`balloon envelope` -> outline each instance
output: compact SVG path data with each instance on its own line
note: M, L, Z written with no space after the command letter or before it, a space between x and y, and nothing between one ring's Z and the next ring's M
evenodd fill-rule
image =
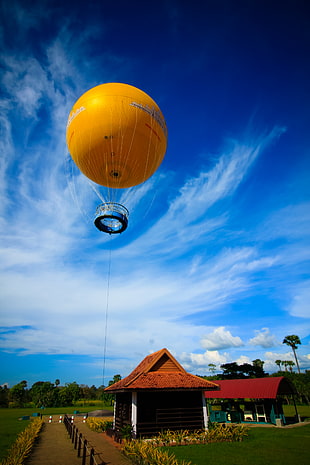
M127 188L141 183L148 179L158 168L164 157L167 145L167 130L164 118L157 104L144 92L130 85L118 83L108 83L94 87L82 95L75 103L69 115L66 136L68 149L72 158L82 173L97 184L111 188Z

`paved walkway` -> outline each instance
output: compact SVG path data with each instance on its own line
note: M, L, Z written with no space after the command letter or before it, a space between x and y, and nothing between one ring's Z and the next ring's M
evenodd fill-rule
M77 457L77 450L75 450L64 424L57 421L49 423L47 419L39 436L39 439L27 461L27 465L82 465L82 458ZM75 417L75 424L79 431L88 442L88 448L94 448L95 452L95 465L132 465L132 462L122 454L119 447L109 438L105 434L92 432L85 423L83 423L82 418ZM89 465L89 454L85 463Z

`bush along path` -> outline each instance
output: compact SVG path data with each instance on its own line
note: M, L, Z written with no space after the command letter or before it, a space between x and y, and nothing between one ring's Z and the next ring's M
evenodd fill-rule
M51 420L46 418L38 441L25 465L108 465L133 465L113 444L108 441L102 433L95 433L89 429L87 425L83 421L83 417L76 416L74 419L74 426L87 442L87 452L84 461L82 454L78 457L77 449L71 439L63 422L59 422L59 419ZM90 453L91 449L94 449L94 457ZM12 465L8 463L6 465Z
M16 440L11 447L8 452L7 456L1 463L1 465L22 465L30 454L32 449L35 442L38 437L43 425L43 421L38 418L32 420L28 426L18 436Z

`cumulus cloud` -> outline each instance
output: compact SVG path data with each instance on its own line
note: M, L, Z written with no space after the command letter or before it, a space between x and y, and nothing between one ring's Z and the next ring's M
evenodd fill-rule
M226 330L224 325L213 330L213 332L206 335L201 339L201 346L209 350L216 350L229 348L234 347L240 347L244 345L240 337L232 335L230 331Z
M270 330L267 328L262 328L261 330L257 330L255 331L256 335L254 338L252 338L248 341L250 345L259 346L266 348L272 347L278 345L277 341L275 336L270 334Z
M216 350L207 350L203 353L181 353L178 359L182 364L186 370L195 373L205 375L210 374L210 369L209 364L216 365L215 371L220 371L220 365L227 363L228 357L228 353L221 354Z

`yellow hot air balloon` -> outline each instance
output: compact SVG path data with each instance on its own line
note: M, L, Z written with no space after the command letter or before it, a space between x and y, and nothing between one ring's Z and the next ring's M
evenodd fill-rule
M100 185L113 189L128 188L142 183L154 174L163 160L167 146L167 130L165 120L158 106L152 98L141 90L131 85L120 83L108 83L94 87L82 95L75 103L69 115L66 135L68 150L73 160L81 172L88 178ZM124 206L113 202L107 202L98 207L95 223L98 228L104 232L115 233L121 232L127 227L128 217L128 211Z

